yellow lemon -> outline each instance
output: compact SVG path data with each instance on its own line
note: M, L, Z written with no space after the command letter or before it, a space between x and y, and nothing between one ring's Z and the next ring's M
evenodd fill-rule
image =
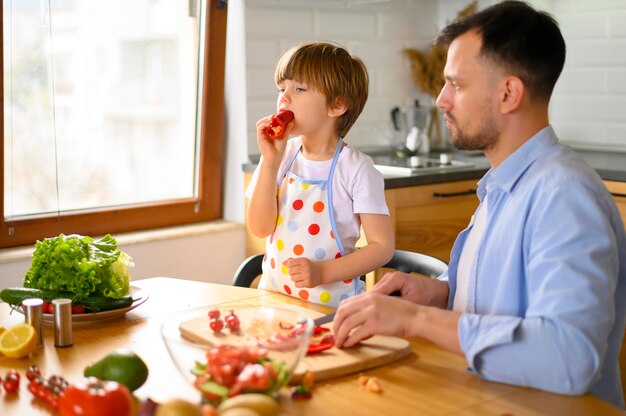
M7 330L2 326L0 326L0 335L4 332Z
M34 350L36 346L36 333L33 327L29 324L24 323L12 326L0 334L0 352L6 356L12 358L20 358L26 356Z

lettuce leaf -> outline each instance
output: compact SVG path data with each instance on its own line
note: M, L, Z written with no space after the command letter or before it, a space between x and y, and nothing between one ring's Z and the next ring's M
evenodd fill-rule
M113 298L118 298L128 295L130 291L130 268L134 266L130 256L117 248L117 241L110 234L97 241L88 236L59 234L61 235L36 242L31 266L24 277L23 287L63 291L71 291L74 295L73 301L79 302L89 296L103 296Z

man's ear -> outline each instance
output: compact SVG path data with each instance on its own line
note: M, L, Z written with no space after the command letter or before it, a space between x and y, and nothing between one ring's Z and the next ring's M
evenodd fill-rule
M519 108L525 95L525 85L519 77L513 76L508 76L502 80L501 106L501 113L506 114L512 112Z
M346 112L348 108L344 101L342 97L335 97L335 98L328 108L328 116L331 117L338 117L342 115Z

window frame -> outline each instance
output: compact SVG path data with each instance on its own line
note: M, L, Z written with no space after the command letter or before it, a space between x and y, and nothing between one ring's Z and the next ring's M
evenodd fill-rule
M225 60L227 8L218 0L207 0L205 21L204 58L202 89L201 94L202 111L200 120L198 195L194 198L171 200L140 204L47 214L28 215L17 218L6 218L4 210L5 183L3 178L0 184L0 249L32 244L37 240L61 234L78 234L95 236L208 221L222 218L224 143L224 75ZM0 172L4 172L5 165L4 142L4 77L0 76L0 83L3 99L3 110L0 114ZM4 69L4 6L0 10L0 67Z

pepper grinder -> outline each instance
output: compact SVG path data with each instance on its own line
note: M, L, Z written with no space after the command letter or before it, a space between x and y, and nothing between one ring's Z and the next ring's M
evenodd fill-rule
M29 324L34 328L36 335L37 342L36 347L43 346L43 300L39 298L31 298L23 300L22 305L24 307L25 323Z
M73 345L72 332L72 324L71 301L70 299L61 298L52 300L54 321L54 329L55 347L67 347Z

